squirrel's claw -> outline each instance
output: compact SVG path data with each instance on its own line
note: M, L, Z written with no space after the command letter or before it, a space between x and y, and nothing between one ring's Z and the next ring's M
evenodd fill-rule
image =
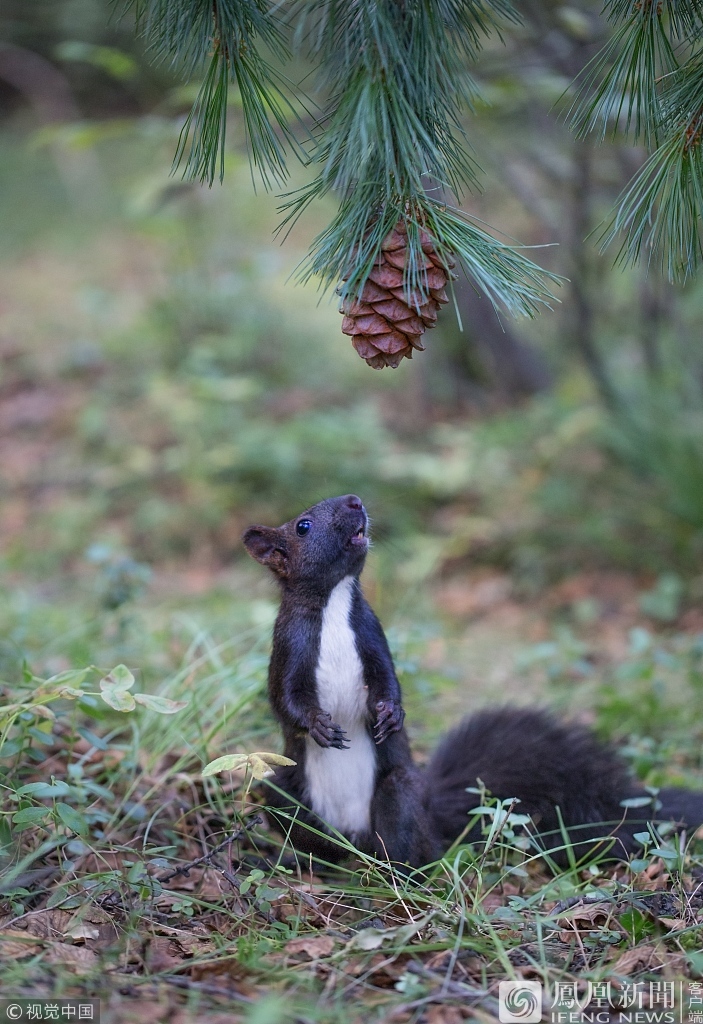
M325 712L319 712L313 718L309 730L309 734L315 741L319 745L324 748L333 747L337 749L348 749L348 745L344 742L349 739L343 729L337 724L333 722L330 715Z
M374 731L374 738L377 745L381 743L392 733L401 729L404 722L405 712L400 703L392 700L382 701L377 702L376 707L377 716Z

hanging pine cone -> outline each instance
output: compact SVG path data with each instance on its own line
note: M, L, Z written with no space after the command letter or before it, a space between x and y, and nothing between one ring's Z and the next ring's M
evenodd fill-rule
M357 352L373 368L398 367L403 357L411 358L413 349L425 350L421 340L426 329L436 326L439 307L448 301L446 287L449 277L448 269L455 265L452 257L440 258L429 235L421 230L421 245L424 256L424 268L429 295L425 300L419 292L408 293L402 288L407 255L407 231L401 219L382 242L381 251L358 300L345 300L340 310L344 315L342 332L352 337L352 343Z

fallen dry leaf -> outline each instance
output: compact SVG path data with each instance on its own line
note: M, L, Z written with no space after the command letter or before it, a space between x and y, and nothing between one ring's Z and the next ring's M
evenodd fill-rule
M97 940L100 936L100 929L95 925L85 922L79 922L71 926L64 934L66 938L70 938L76 943Z
M658 921L666 926L671 931L677 931L682 930L688 927L688 922L680 918L658 917Z
M81 974L89 973L98 967L99 961L97 954L91 949L83 945L77 945L61 942L53 942L46 945L46 960L51 963L62 964L73 969L76 973Z
M642 890L651 891L658 891L667 887L669 880L669 875L667 871L665 863L662 859L658 859L650 864L644 871L637 875L633 880L635 887Z
M659 969L666 966L671 973L682 973L685 967L686 959L684 955L679 953L672 953L651 943L643 943L625 952L616 960L612 966L613 973L624 975L631 975L647 970Z
M28 915L24 918L22 923L26 928L28 933L42 939L57 939L63 937L66 931L74 921L75 913L58 909L50 909L41 912Z
M145 959L149 970L154 973L171 970L182 965L185 959L183 952L177 943L165 937L153 936L149 942Z
M303 953L308 955L311 960L330 955L334 949L335 941L331 936L312 936L295 939L288 942L285 947L285 951L290 954L295 955Z
M615 916L616 908L612 902L603 901L576 907L558 919L558 924L561 928L559 937L562 942L568 942L573 939L575 933L581 934L603 929L624 931Z
M41 940L35 936L30 935L25 931L9 929L0 933L0 959L7 960L19 959L31 955L36 952L37 945Z

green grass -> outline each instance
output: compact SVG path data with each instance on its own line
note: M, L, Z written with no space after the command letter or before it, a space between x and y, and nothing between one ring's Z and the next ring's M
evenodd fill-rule
M228 601L235 630L217 624L217 594L206 604L175 613L137 596L116 612L104 608L73 643L82 650L94 643L101 670L86 677L44 682L26 676L5 687L5 702L24 700L27 707L6 731L0 754L2 781L2 985L10 993L79 993L146 1002L165 992L201 1020L226 1007L238 1020L348 1020L350 1004L359 1019L416 1019L431 1006L473 1006L495 1016L497 981L528 974L552 986L559 980L624 982L667 974L696 976L702 934L696 910L680 894L694 891L702 855L680 848L672 835L654 835L632 867L576 863L553 874L498 806L483 816L488 830L484 847L452 849L441 862L405 877L370 857L356 856L343 868L309 867L263 819L258 806L266 792L242 772L203 779L200 774L207 761L226 752L280 749L264 692L270 602ZM605 733L629 732L632 765L647 782L701 783L700 738L678 718L699 686L700 646L682 637L670 643L636 637L628 657L591 683L588 699ZM99 696L50 700L50 692L67 683L97 694L99 675L113 666L105 660L129 649L138 677L136 689L145 687L188 706L175 714L160 715L139 706L127 715L111 710ZM414 731L419 727L425 680L412 659L425 641L410 634L397 652ZM552 650L537 651L535 666L549 658L551 686L558 695L573 665L571 648L556 640ZM662 762L667 737L678 741L675 759ZM204 607L212 608L212 629L197 625ZM632 688L617 691L621 705L613 705L615 676ZM56 717L30 710L39 699ZM656 673L666 674L669 688L657 687ZM639 967L629 951L642 950Z

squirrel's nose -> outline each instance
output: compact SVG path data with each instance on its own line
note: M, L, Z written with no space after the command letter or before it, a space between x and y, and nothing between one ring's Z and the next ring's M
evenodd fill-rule
M357 495L351 494L346 496L345 501L346 505L351 509L359 511L363 509L363 505L361 500Z

